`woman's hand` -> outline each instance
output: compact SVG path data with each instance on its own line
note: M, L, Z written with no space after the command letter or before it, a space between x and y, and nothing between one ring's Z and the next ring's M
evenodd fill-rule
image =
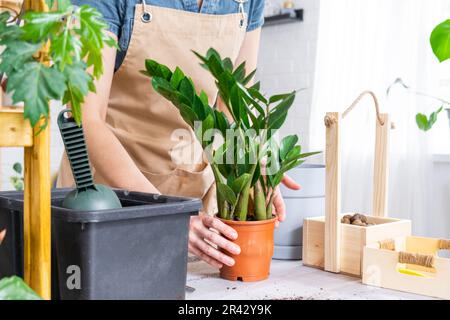
M224 264L228 266L233 266L235 262L233 258L218 250L219 247L235 255L239 254L241 250L240 247L229 240L233 240L237 239L237 233L235 230L218 219L205 214L200 214L197 216L191 217L189 235L189 252L195 255L212 266L220 269Z
M280 191L279 187L277 187L275 191L274 202L273 201L274 207L274 213L277 217L279 221L276 221L276 227L280 226L279 225L279 222L281 222L285 220L286 211L285 203ZM298 190L302 187L300 185L287 175L284 175L282 182L287 188L294 190Z

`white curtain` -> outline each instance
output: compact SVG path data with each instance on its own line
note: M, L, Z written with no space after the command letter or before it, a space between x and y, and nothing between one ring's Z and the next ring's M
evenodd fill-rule
M397 128L391 131L389 191L389 217L413 219L413 234L440 237L450 237L450 212L437 207L433 179L433 164L430 140L437 134L425 134L417 129L414 116L418 111L430 113L440 106L433 101L415 96L398 87L386 98L386 88L399 76L408 84L423 91L439 95L442 70L449 65L440 65L432 53L429 43L429 37L433 27L443 20L450 18L450 6L447 0L321 0L316 72L311 117L310 141L311 149L323 149L325 140L323 118L326 111L343 111L364 90L373 90L379 98L383 112L389 112ZM342 210L371 213L375 118L375 112L371 99L366 99L343 121L342 144Z

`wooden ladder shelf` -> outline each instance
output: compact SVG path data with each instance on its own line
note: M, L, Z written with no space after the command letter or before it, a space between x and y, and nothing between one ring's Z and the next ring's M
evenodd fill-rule
M40 126L44 123L44 119L33 128L31 128L29 121L24 119L23 109L18 107L2 107L0 99L0 147L24 147L24 279L36 293L45 299L51 299L51 187L50 164L50 125L40 131ZM24 0L24 10L49 11L44 0ZM7 0L8 4L20 6L19 1ZM48 47L44 46L41 53L45 53Z

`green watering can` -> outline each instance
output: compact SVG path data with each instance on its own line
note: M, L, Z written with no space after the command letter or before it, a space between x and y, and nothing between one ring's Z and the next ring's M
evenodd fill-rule
M121 203L114 191L107 186L94 183L89 161L84 134L82 126L78 126L75 121L70 115L71 109L66 109L61 111L58 117L58 124L69 160L76 185L76 189L68 193L64 200L62 205L64 208L82 211L103 210L122 208Z

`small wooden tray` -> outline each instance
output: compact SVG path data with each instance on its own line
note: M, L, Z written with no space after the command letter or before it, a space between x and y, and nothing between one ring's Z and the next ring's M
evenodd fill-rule
M400 237L393 239L394 244L391 250L387 249L382 249L382 243L375 243L369 244L364 248L363 271L363 275L362 282L365 284L407 292L431 296L444 299L450 299L450 259L439 257L438 254L439 250L450 250L450 240L408 236L410 237Z

